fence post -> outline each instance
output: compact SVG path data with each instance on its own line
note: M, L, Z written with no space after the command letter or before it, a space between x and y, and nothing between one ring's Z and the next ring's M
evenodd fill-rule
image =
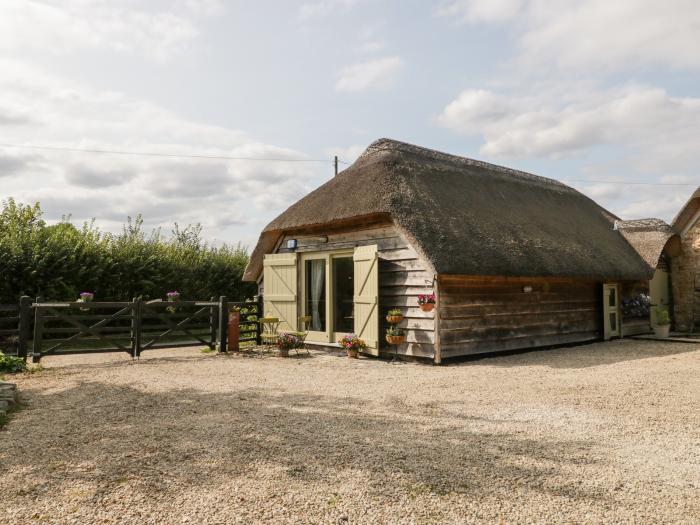
M34 332L33 337L32 360L33 363L39 363L41 358L41 351L43 332L43 326L42 311L38 304L42 302L42 297L38 296L36 299L37 306L35 307Z
M263 316L263 312L264 304L262 295L258 295L256 298L256 315L257 317L255 327L256 325L256 345L259 346L262 344L261 337L261 326L259 321Z
M135 297L132 302L131 334L132 342L132 358L140 358L141 347L142 317L142 307L141 305L142 301L141 297Z
M21 296L19 304L18 338L17 356L21 358L26 362L27 356L30 323L31 307L32 301L30 297L26 296Z
M219 346L219 352L227 353L228 311L228 302L226 296L221 296L219 299L219 324L218 328Z
M210 332L210 341L209 348L213 350L216 346L217 338L217 333L218 319L216 315L217 311L215 306L211 306L209 310ZM218 300L213 295L210 299L210 302L214 303Z

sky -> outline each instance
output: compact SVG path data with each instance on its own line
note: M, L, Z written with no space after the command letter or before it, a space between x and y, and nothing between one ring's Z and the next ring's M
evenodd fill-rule
M333 176L332 155L349 164L374 140L387 137L531 172L567 182L624 219L657 217L670 221L700 182L700 8L698 0L361 0L149 0L1 0L0 5L0 199L13 198L26 203L40 202L49 222L70 214L76 224L93 218L104 231L119 231L126 218L141 213L148 228L201 222L207 240L252 246L263 226L292 203ZM173 156L103 154L69 151L64 149L157 153ZM224 157L228 159L187 158L179 156ZM233 160L229 157L284 160Z

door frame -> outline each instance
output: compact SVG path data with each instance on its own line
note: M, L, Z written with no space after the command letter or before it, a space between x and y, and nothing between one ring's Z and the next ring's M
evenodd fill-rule
M608 340L614 337L621 337L622 335L621 317L620 306L620 287L619 283L603 283L603 325L604 333L603 331L604 340ZM614 290L615 294L615 306L611 307L609 303L609 295L608 290ZM616 324L616 328L614 331L610 326L610 314L615 313ZM615 311L611 311L613 307Z
M336 334L333 319L333 300L334 300L332 287L333 281L333 266L332 262L333 258L348 257L353 258L353 250L347 250L306 252L299 255L299 267L298 271L300 291L299 296L299 309L300 315L307 315L305 308L306 306L306 281L305 262L311 260L324 260L325 264L326 314L326 332L308 330L306 341L313 343L321 343L332 344L336 342L335 338Z

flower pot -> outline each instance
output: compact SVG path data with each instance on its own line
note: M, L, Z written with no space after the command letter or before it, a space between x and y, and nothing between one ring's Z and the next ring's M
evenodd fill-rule
M655 336L661 338L665 338L669 337L670 328L670 324L665 324L667 325L655 325L653 328Z
M356 350L351 349L347 349L347 354L348 358L358 359L359 356L359 352Z
M386 341L391 345L397 345L402 344L405 340L405 335L397 336L386 335Z
M289 349L279 349L279 357L288 357L289 355Z
M424 312L429 312L433 311L434 307L435 307L435 303L425 303L420 305L420 309Z
M404 319L404 315L388 315L387 317L386 315L386 320L388 323L393 325L398 324Z

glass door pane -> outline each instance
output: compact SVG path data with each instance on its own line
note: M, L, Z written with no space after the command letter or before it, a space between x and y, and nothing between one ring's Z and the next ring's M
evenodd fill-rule
M325 332L327 324L326 315L326 263L325 259L315 259L305 261L305 315L312 317L309 330L319 332Z
M333 331L337 333L352 333L354 329L354 319L353 300L354 288L353 284L354 268L353 257L334 257L332 260L332 270L333 290L332 299Z

